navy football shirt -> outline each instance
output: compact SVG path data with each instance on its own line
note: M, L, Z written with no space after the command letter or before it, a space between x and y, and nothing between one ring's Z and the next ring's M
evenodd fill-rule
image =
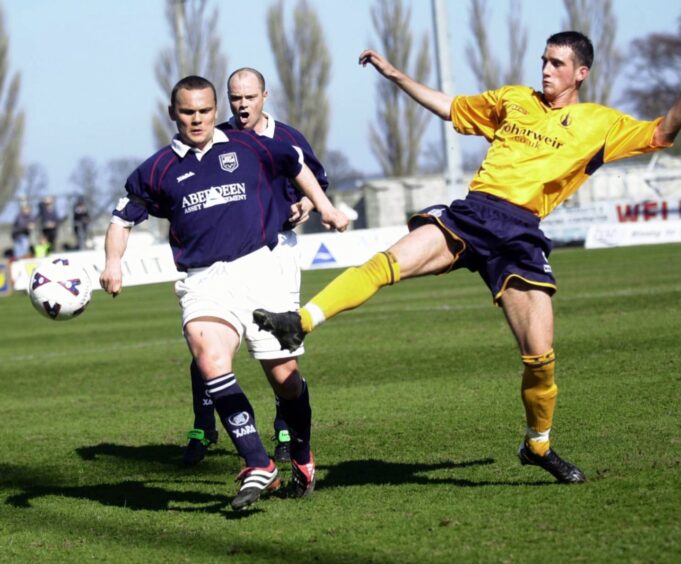
M290 144L300 148L303 153L305 163L311 170L323 190L326 191L328 187L328 179L324 168L312 149L309 143L302 133L293 127L282 122L273 119L267 112L263 112L268 121L266 129L261 133L256 135ZM286 178L280 177L273 184L275 204L280 215L282 224L281 231L293 230L293 225L288 221L291 205L299 201L302 196L296 186ZM237 129L233 117L228 121L217 126L227 132Z
M264 246L275 247L281 226L280 216L274 203L272 184L280 177L295 178L302 169L302 154L288 143L281 143L240 131L230 131L228 136L216 128L213 146L198 158L196 152L177 142L160 150L138 167L129 177L125 186L128 196L121 201L113 213L115 221L128 225L137 224L152 216L168 219L170 223L169 240L177 268L182 271L192 268L208 266L217 261L232 261Z

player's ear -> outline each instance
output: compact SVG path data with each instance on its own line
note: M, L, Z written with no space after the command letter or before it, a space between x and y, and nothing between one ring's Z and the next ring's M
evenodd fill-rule
M264 90L263 95L263 100L266 100L268 96L268 91L266 90Z
M168 114L170 118L172 121L176 121L176 117L174 109L175 108L171 105L169 105L168 108Z
M576 75L577 75L576 78L580 83L584 81L588 76L590 71L589 67L583 65L579 67L578 67Z

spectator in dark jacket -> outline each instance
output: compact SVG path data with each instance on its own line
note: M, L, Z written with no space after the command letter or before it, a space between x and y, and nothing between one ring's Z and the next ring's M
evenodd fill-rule
M31 233L34 227L34 219L31 210L30 205L25 201L20 204L20 210L13 222L11 235L13 244L13 258L18 259L25 258L31 256L30 241Z

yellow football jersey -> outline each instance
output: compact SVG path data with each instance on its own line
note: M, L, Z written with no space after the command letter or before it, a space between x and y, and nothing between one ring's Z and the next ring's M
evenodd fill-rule
M544 102L541 93L524 86L506 86L500 89L473 96L458 96L453 99L451 107L451 120L458 133L484 136L491 144L485 159L470 184L470 190L486 192L530 210L542 219L578 189L602 164L664 148L653 145L653 135L656 127L662 118L652 121L640 121L619 111L598 104L578 103L554 110Z

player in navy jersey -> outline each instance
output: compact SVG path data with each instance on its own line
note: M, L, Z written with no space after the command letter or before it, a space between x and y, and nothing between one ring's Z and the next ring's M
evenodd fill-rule
M268 94L263 75L257 70L245 67L233 71L228 80L228 95L233 116L228 121L217 126L228 134L230 129L252 131L261 136L294 145L302 150L305 163L314 174L322 189L326 190L328 183L325 171L303 134L291 126L275 120L263 109ZM290 298L287 310L296 310L300 304L300 265L296 246L297 238L293 228L307 220L314 206L288 179L282 177L275 180L273 184L275 204L280 217L279 243L273 251L279 260L286 279ZM190 368L192 388L194 419L194 427L188 434L188 443L183 455L184 465L195 465L203 459L209 446L218 440L212 400L206 394L205 385L194 361ZM281 414L281 400L275 396L275 409L274 430L275 446L274 461L289 461L291 434ZM281 380L300 370L296 356L304 354L302 347L288 358L272 360L261 360L262 368L269 379Z
M126 195L116 206L105 239L106 264L100 276L100 285L114 297L123 289L121 264L131 228L152 216L166 218L170 223L169 240L177 268L188 276L174 285L181 307L184 336L218 414L245 466L236 479L242 483L231 505L238 510L255 502L265 490L272 491L281 485L276 464L270 459L258 435L253 408L236 380L232 362L243 338L255 359L277 359L283 356L277 342L268 333L259 331L251 319L252 304L266 304L279 310L288 302L278 263L271 250L277 245L280 221L274 200L272 183L280 176L295 179L296 185L310 198L326 226L342 231L347 227L347 218L333 207L302 158L302 152L291 145L263 139L246 132L216 130L217 97L214 86L203 77L189 76L178 82L171 93L169 112L179 131L170 144L145 161L127 178ZM314 464L309 444L311 413L306 387L297 372L281 380L269 379L277 396L285 400L282 415L299 440L291 451L292 465L301 476L294 484L294 495L308 495L314 486Z

